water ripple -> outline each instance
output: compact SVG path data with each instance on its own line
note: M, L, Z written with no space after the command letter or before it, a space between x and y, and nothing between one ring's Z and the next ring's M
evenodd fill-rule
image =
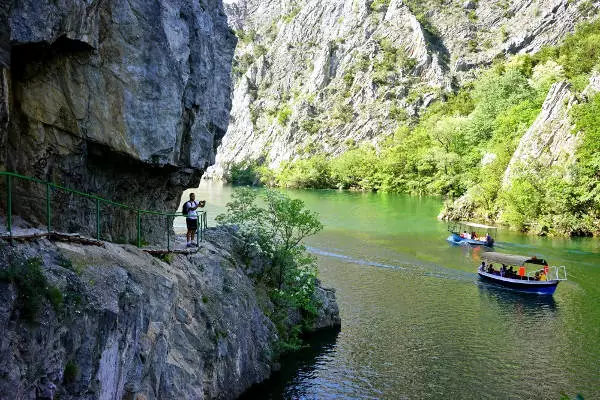
M401 270L405 270L408 268L395 265L387 264L378 262L360 259L356 259L349 256L320 249L308 246L307 245L307 250L312 254L335 258L341 259L354 264L370 266L390 269Z

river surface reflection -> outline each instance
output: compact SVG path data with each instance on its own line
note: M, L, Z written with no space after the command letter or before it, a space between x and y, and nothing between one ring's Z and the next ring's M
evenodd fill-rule
M327 342L317 340L308 351L284 361L283 370L258 389L253 398L290 399L559 399L562 392L573 396L579 392L587 399L600 399L600 241L592 239L553 239L527 236L500 230L496 251L543 257L555 265L567 265L569 281L560 284L553 297L520 294L482 282L477 278L476 269L482 249L451 246L446 242L446 226L435 219L442 205L439 199L398 195L325 191L289 191L290 196L304 200L309 208L320 213L325 229L307 242L308 249L318 257L321 280L336 289L342 320L342 330ZM229 199L232 188L204 181L197 191L199 198L207 198L210 225Z

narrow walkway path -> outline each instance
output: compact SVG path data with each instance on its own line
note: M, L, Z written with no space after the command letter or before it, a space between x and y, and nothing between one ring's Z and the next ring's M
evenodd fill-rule
M103 217L102 213L106 206L114 207L136 213L137 248L152 252L161 251L165 253L171 252L170 236L174 219L184 217L181 212L167 212L139 209L91 194L64 187L53 182L43 181L36 178L7 171L0 171L0 175L6 179L6 210L0 209L7 214L0 216L0 221L6 230L0 229L0 238L6 238L10 240L31 239L38 237L52 237L57 235L63 237L69 234L59 233L53 230L52 218L54 215L52 209L52 199L55 192L59 191L95 202L96 239L85 238L102 242L101 222ZM26 234L18 226L20 218L18 215L13 215L13 186L15 182L23 180L40 185L44 185L46 190L46 206L45 219L47 223L45 230L30 228ZM167 249L148 248L143 249L142 216L166 217L166 228L164 232L167 239ZM203 241L204 231L207 227L206 211L200 211L196 213L199 220L198 232L199 239ZM197 252L197 249L187 248L183 250L175 250L172 252ZM177 244L178 238L175 234L173 239Z
M53 231L49 232L36 228L24 228L14 227L12 235L6 231L0 233L0 239L7 241L18 241L23 242L28 241L32 241L43 238L46 238L50 240L75 243L86 245L91 245L103 247L108 242L84 236L77 233L69 233ZM157 247L144 248L139 249L153 255L164 255L169 253L184 254L194 254L198 252L201 247L185 247L185 236L181 235L175 235L173 247L182 247L168 249Z

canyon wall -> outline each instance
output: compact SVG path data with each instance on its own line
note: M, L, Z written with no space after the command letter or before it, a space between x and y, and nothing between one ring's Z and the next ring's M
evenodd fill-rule
M228 126L231 103L230 74L236 38L229 29L221 0L186 1L180 0L125 1L121 0L15 0L0 7L0 170L8 170L108 198L137 208L175 211L183 188L196 186L205 169L214 162L215 152ZM94 229L89 222L94 205L61 193L53 193L54 228L85 233ZM43 186L15 179L14 211L35 223L45 221L45 208L39 199L46 193ZM106 235L128 239L132 236L133 217L105 207ZM59 216L69 214L68 222Z
M12 246L0 246L0 266L28 264L27 285L39 294L37 303L24 299L30 293L21 283L7 282L4 268L0 268L0 400L34 399L36 387L44 376L57 386L57 399L133 399L137 400L234 399L253 384L267 378L276 365L277 326L268 318L274 307L263 287L256 284L257 278L269 264L268 259L243 253L243 239L230 228L214 228L209 230L199 252L193 255L176 255L165 262L129 245L88 246L44 240ZM333 291L316 287L322 305L313 328L335 328L341 325ZM37 265L47 281L41 283L31 263Z
M231 164L254 161L276 167L283 161L298 159L314 153L339 154L361 142L375 143L393 133L397 126L411 118L418 118L429 105L473 80L494 61L515 54L534 54L544 46L557 44L581 22L598 14L595 2L558 0L530 1L426 1L376 0L290 1L227 0L225 6L230 22L240 37L234 64L235 85L231 122L217 156L217 162L211 175L226 176Z

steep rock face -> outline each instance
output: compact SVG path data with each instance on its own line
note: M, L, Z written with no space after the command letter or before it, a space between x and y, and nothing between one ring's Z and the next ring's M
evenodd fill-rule
M572 92L570 86L566 81L555 83L550 89L539 116L527 132L522 137L504 175L502 183L504 187L510 184L511 178L517 169L526 169L528 164L534 164L539 168L548 168L555 165L562 166L569 166L576 161L575 154L580 141L581 132L575 132L569 113L573 106L600 91L600 74L596 73L591 76L588 86L583 90L579 100Z
M14 0L9 9L0 8L0 16L4 21L0 34L2 65L0 117L1 168L56 182L83 191L95 193L142 208L174 209L182 188L195 185L206 167L213 162L216 148L227 128L230 108L230 70L236 39L227 24L221 0L198 1L172 0L134 1L114 0L46 0L42 1ZM17 213L40 218L39 207L19 201ZM16 185L22 197L40 189L33 185Z
M599 92L600 92L600 72L596 72L590 77L590 81L589 84L584 90L581 94L585 97L588 98Z
M232 120L219 151L213 174L224 175L231 163L257 159L273 167L283 161L319 151L329 154L339 153L358 142L375 141L392 133L399 123L418 114L434 100L477 76L481 68L489 65L495 57L518 53L534 53L547 44L556 44L582 20L593 14L594 6L588 2L553 0L548 1L476 2L452 1L441 5L437 2L342 0L324 2L313 0L290 2L242 0L227 0L225 7L231 25L241 33L234 68L237 78L233 99Z
M222 228L209 231L199 253L189 256L176 256L169 265L133 247L108 244L98 247L41 241L36 244L1 248L0 264L7 265L18 256L27 258L38 257L43 260L43 270L50 284L58 288L65 298L60 307L43 306L34 323L24 321L21 298L15 286L0 281L0 399L33 399L36 382L45 375L57 384L60 399L234 399L254 383L264 380L272 371L274 343L277 339L275 326L264 314L270 308L268 297L255 287L245 266L252 263L254 272L266 260L241 258L236 248L240 239L232 231ZM339 321L339 316L323 311L323 318ZM320 327L335 325L324 323Z
M558 167L564 179L570 179L569 173L570 168L576 161L576 152L581 140L581 132L574 131L574 126L570 114L572 107L579 103L587 101L589 97L600 91L600 73L595 73L591 76L588 86L582 91L580 96L576 96L573 92L570 84L565 81L557 82L551 86L540 113L532 125L522 137L506 169L502 179L500 190L505 190L509 188L513 179L521 173L526 172L544 171L552 167ZM478 214L471 192L468 192L455 201L447 203L439 215L438 219L459 220L480 219L485 220L487 216ZM482 160L481 167L486 169L487 159L492 160L497 156L489 152Z
M521 139L505 172L502 183L504 187L510 184L511 178L516 171L526 169L529 164L535 164L536 167L548 168L554 165L568 165L575 161L575 153L580 137L572 132L573 127L569 117L569 112L576 100L568 82L562 81L552 85L539 115L533 124Z

